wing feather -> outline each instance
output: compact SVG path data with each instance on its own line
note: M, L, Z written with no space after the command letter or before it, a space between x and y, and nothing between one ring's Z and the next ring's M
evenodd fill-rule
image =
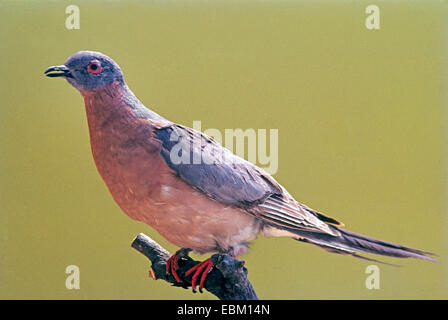
M177 175L194 188L203 192L206 196L223 203L240 207L271 226L291 230L303 230L336 235L334 231L311 211L304 208L290 196L288 192L268 174L253 164L235 155L212 139L204 134L193 129L176 124L170 124L156 129L156 136L161 142L161 155L168 165Z

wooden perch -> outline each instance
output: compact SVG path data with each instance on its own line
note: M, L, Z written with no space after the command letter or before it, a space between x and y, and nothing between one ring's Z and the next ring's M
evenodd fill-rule
M244 266L244 262L225 254L214 254L211 258L214 265L207 277L203 287L221 300L258 300L257 296L251 284L247 278L247 270ZM166 262L170 255L165 249L153 240L141 232L134 240L131 246L147 257L152 263L151 270L151 274L154 279L162 279L176 286L187 288L191 286L191 276L185 276L185 272L200 262L192 259L179 259L179 268L177 272L182 282L178 283L172 275L166 273Z

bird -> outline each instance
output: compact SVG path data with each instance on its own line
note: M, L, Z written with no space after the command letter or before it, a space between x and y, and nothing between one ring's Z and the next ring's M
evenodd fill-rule
M331 252L372 261L379 261L360 254L364 253L401 258L415 258L438 262L433 253L369 237L346 230L343 223L330 216L312 209L298 201L267 172L233 153L207 135L183 125L172 122L146 107L134 94L126 84L121 67L111 58L97 51L79 51L69 57L63 65L48 67L44 73L47 77L63 78L80 92L84 100L90 138L91 150L96 167L116 203L129 217L147 224L154 229L169 242L181 248L167 260L166 272L174 277L178 283L182 281L177 273L180 259L185 259L191 251L199 254L214 253L226 254L237 257L247 253L250 243L260 235L271 237L287 237L319 247ZM207 275L214 266L209 257L186 272L185 276L192 276L192 286L194 292L198 281L201 292Z

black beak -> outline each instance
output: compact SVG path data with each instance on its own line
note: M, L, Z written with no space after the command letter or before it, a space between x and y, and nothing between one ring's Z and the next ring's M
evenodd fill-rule
M60 65L62 66L52 66L45 70L44 74L49 77L72 77L72 76L69 70L65 65Z

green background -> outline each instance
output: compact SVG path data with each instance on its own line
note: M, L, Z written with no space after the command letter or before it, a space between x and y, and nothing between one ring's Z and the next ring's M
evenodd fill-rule
M129 245L138 232L145 232L171 251L177 250L149 227L128 218L113 201L95 168L91 155L83 101L79 93L63 80L45 78L42 73L48 66L61 64L73 53L80 50L97 50L109 55L121 65L130 88L149 107L173 121L191 126L194 120L202 120L202 129L248 128L279 129L279 169L275 177L297 200L342 220L349 230L439 253L442 264L416 260L382 259L405 267L399 268L380 265L381 290L367 290L365 268L372 263L329 253L316 247L283 238L260 238L255 241L249 254L243 257L249 270L249 277L261 299L362 299L447 298L446 131L446 64L447 48L446 1L374 1L381 9L381 30L367 30L364 24L366 6L373 1L310 1L151 1L143 2L93 1L0 1L0 298L113 299L214 299L209 293L195 294L148 278L149 262ZM75 3L81 10L81 30L65 29L66 5ZM66 290L65 267L72 264L80 266L81 290Z

